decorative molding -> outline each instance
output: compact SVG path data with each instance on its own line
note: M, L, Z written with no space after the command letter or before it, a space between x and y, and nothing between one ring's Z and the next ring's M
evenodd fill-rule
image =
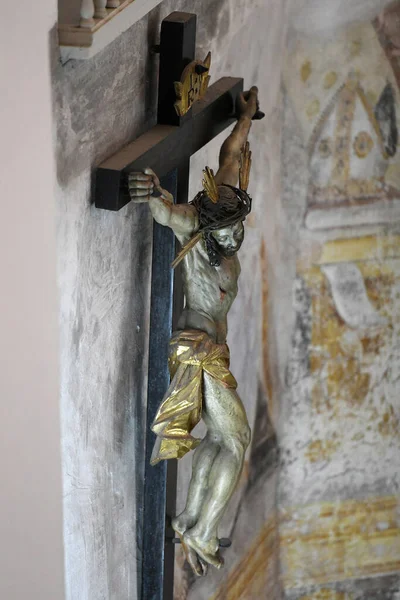
M297 272L301 274L305 273L314 266L319 266L344 263L363 263L371 261L382 261L400 258L400 235L394 234L376 235L375 234L363 236L347 238L340 238L321 243L314 241L308 243L304 242L304 246L297 260Z
M62 63L66 63L69 59L76 59L81 60L91 58L103 49L159 4L163 0L124 0L117 8L106 8L107 16L103 18L94 18L94 27L84 27L60 24L58 28L61 59Z
M377 236L371 235L367 236L354 238L333 240L324 244L322 254L318 262L320 265L336 263L391 259L400 257L400 235Z
M393 496L360 500L350 500L334 503L324 503L288 508L281 511L280 523L281 567L282 580L285 588L300 588L306 585L315 585L396 572L400 569L400 541L399 498Z

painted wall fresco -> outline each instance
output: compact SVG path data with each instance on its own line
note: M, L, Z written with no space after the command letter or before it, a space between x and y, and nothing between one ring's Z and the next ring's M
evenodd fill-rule
M311 229L323 229L330 227L351 226L390 222L400 217L399 165L400 159L397 151L399 118L396 76L372 24L355 25L326 42L311 40L307 38L298 39L292 52L287 55L286 76L287 84L309 157L310 178L307 210L305 218L306 226Z
M395 57L390 53L376 22L354 25L328 38L297 36L287 54L285 74L286 101L283 151L284 179L283 206L287 239L293 246L289 259L295 264L292 282L292 298L284 301L292 316L291 336L284 374L280 427L282 462L278 493L281 573L285 596L291 599L399 598L400 592L400 427L400 339L399 323L400 295L400 161L398 143L400 106ZM294 225L294 190L302 213L294 234L289 227ZM306 168L307 178L299 172Z

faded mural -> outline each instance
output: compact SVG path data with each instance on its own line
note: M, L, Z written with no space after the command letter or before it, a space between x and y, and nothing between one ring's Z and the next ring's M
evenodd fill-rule
M280 552L282 582L286 598L350 600L361 598L400 598L400 425L400 327L400 154L398 130L400 121L399 56L387 31L385 12L372 23L356 24L329 38L297 34L287 54L284 79L286 99L283 158L285 164L283 206L290 222L294 188L304 213L298 227L291 308L294 314L289 355L286 366L280 443L284 457L279 478ZM307 178L296 188L297 169L307 170Z

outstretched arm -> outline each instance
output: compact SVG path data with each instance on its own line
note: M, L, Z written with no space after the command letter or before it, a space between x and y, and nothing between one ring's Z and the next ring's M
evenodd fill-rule
M153 218L162 225L170 227L176 235L186 235L190 236L197 231L199 226L198 219L198 214L194 206L187 204L174 204L172 195L167 191L161 188L159 180L155 173L150 168L146 168L144 171L139 173L135 172L129 174L129 188L131 199L137 203L148 202Z
M238 182L241 150L246 142L251 125L251 121L258 109L258 90L255 85L247 92L245 92L239 96L237 107L239 117L237 122L231 133L222 145L219 158L219 169L215 177L217 185L226 184L236 186Z

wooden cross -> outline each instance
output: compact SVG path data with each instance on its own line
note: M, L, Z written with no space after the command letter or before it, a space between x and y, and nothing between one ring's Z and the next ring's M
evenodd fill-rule
M100 165L96 171L95 204L98 208L117 211L129 202L128 173L151 167L160 178L161 186L171 192L178 203L188 202L188 188L190 157L235 121L236 98L243 90L243 80L238 78L222 78L210 86L204 97L196 102L186 114L179 116L174 106L176 99L174 82L180 81L183 70L195 59L196 29L196 14L174 12L162 21L159 50L160 57L157 125ZM166 514L173 515L175 511L177 461L168 461L168 486L166 460L154 467L150 467L150 455L156 437L149 429L169 383L167 356L173 321L173 313L178 314L183 306L183 294L178 272L174 283L171 265L175 252L175 238L171 230L154 222L150 322L147 423L145 466L141 600L172 600L174 563L173 531L166 524Z

